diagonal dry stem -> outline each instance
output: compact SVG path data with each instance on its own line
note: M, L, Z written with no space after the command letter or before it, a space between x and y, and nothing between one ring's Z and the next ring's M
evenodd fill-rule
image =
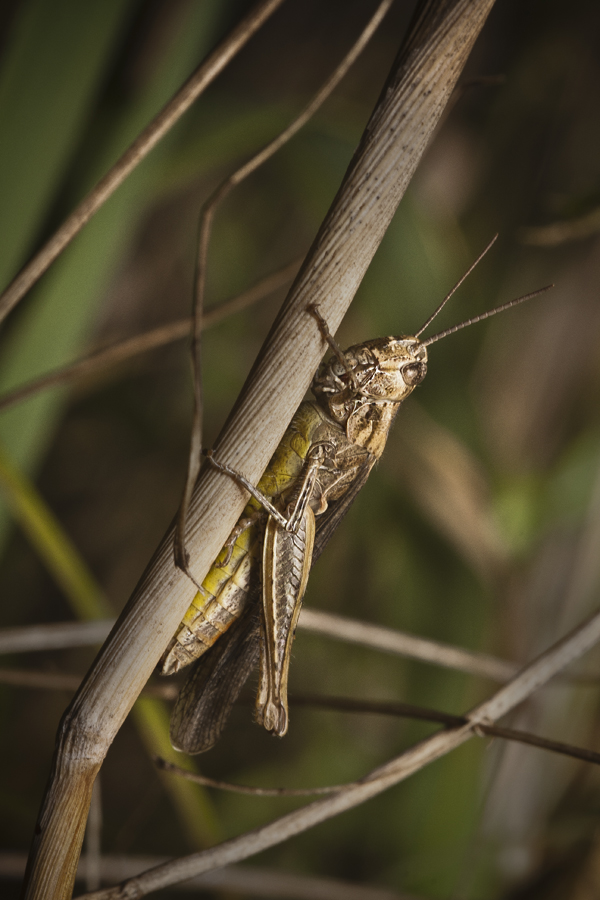
M218 457L256 484L310 383L323 351L322 337L306 306L315 302L334 334L381 241L457 81L477 37L493 5L493 0L421 0L405 41L340 188L216 446ZM191 600L189 579L173 565L173 530L169 530L148 566L125 609L61 722L51 775L34 836L24 895L28 900L70 897L82 840L93 781L116 734L159 659ZM244 506L245 497L235 483L208 468L200 476L191 502L186 534L196 581L202 581Z

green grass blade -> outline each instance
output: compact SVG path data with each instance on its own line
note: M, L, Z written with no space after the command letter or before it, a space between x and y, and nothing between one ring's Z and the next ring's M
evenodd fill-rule
M0 76L0 193L2 199L2 216L0 220L0 285L6 284L25 260L40 229L60 183L75 152L108 65L112 62L114 47L136 3L132 0L106 0L102 3L75 3L71 0L32 0L21 6L7 44Z

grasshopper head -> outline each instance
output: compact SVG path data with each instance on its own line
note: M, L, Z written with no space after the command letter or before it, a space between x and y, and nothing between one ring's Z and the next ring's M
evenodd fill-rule
M424 378L427 371L427 348L415 337L387 337L372 340L349 348L344 353L346 367L334 356L320 366L312 384L312 390L319 405L338 423L343 424L367 407L375 408L400 404Z

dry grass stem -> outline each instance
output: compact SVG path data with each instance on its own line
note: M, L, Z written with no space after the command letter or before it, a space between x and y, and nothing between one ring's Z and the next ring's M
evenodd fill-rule
M154 761L159 769L168 773L175 775L202 785L225 791L253 796L280 797L299 797L320 794L329 794L338 792L347 785L335 785L303 789L283 788L266 788L235 784L214 779L182 768L157 756Z
M256 484L308 386L325 348L314 318L307 311L308 303L317 303L332 332L336 331L383 237L488 14L494 0L429 0L421 3L408 36L338 192L214 450L219 458ZM51 776L34 837L24 896L28 899L70 898L94 780L109 746L155 666L191 600L189 579L173 565L173 531L168 531L61 723ZM192 499L186 533L196 581L202 581L246 503L245 494L229 479L211 469L202 472ZM270 838L263 836L245 838L245 856ZM348 796L350 806L362 797L343 793L320 803L338 803ZM301 813L300 830L311 822L312 812ZM229 851L220 847L208 868Z
M54 623L22 627L9 628L0 630L0 654L10 654L24 652L40 651L73 647L99 645L103 643L114 624L114 620L96 620L85 622L72 622Z
M254 34L281 4L284 0L262 0L232 31L196 70L188 80L125 152L110 170L81 202L50 239L17 276L0 297L0 323L5 318L85 225L161 139L166 134Z
M331 878L319 878L260 867L233 866L217 870L176 886L176 890L183 892L225 891L251 897L297 900L418 900L415 896L376 886L362 885ZM149 868L165 862L166 858L146 856L118 855L105 854L100 861L101 881L113 882L133 876ZM0 852L0 876L5 878L22 879L27 857L20 853ZM77 875L77 880L83 880L85 871L84 861L82 859Z
M305 630L332 638L366 646L385 652L416 659L433 664L502 682L509 680L518 671L519 665L482 653L471 651L423 638L407 633L321 611L303 607L298 626Z
M331 638L357 644L381 651L410 658L502 682L509 680L518 671L519 665L486 654L464 649L417 636L412 634L314 609L304 607L300 616L299 627L304 630ZM0 654L39 651L100 644L105 640L114 624L114 619L101 621L56 623L0 630Z

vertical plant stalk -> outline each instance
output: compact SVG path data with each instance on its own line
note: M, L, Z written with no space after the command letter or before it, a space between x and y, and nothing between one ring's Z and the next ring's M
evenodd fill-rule
M254 34L281 4L284 0L261 0L196 70L188 80L130 146L109 171L80 203L50 239L24 268L0 296L0 323L5 318L85 225L128 176L166 134Z
M494 0L421 0L404 44L340 188L215 448L219 458L257 482L304 394L325 349L315 319L306 311L308 303L317 303L332 332L337 329L381 241L490 10ZM49 783L35 831L24 894L28 900L68 899L71 895L94 778L111 743L176 628L191 599L189 578L173 565L173 532L171 528L161 543L107 641L62 720ZM200 475L190 506L186 535L195 580L201 582L246 503L244 494L232 480L209 468Z

